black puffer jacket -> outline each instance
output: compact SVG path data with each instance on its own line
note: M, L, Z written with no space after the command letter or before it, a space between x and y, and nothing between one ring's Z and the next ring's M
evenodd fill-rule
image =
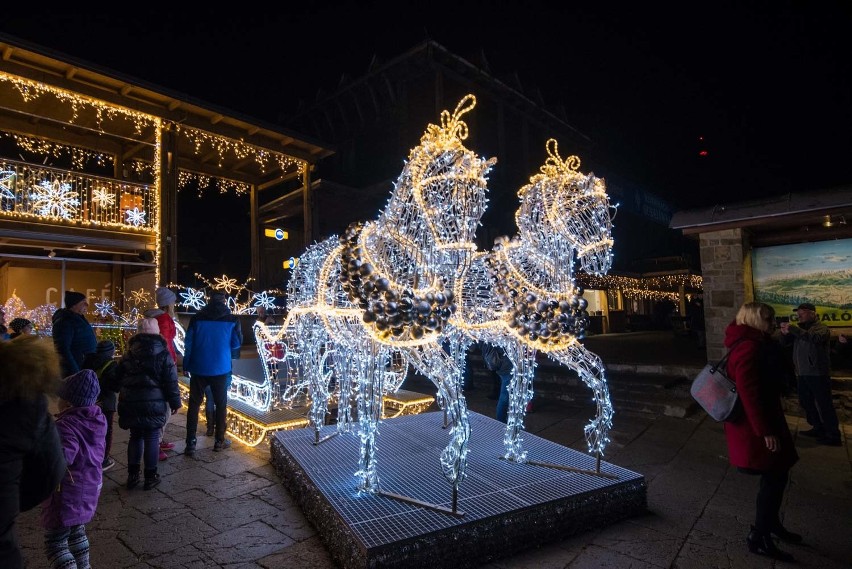
M171 411L180 409L182 405L178 385L176 366L168 351L165 341L159 334L135 334L129 341L126 351L119 364L115 376L116 381L120 388L118 405L119 427L123 429L139 428L144 429L156 429L164 426Z

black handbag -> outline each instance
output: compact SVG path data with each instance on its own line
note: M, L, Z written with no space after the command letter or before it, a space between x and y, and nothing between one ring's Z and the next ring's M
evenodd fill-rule
M695 378L692 383L690 390L691 395L706 412L717 422L730 421L737 417L740 406L735 382L727 377L726 365L731 352L738 342L736 342L726 354L716 364L708 363Z

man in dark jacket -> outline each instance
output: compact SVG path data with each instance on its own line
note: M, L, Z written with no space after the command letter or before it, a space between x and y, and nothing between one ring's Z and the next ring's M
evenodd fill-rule
M496 419L504 423L508 423L509 396L508 387L512 379L513 365L511 361L504 351L502 347L493 345L486 342L481 342L480 347L483 358L488 369L496 373L500 379L500 388L496 408Z
M800 432L803 436L815 437L819 443L831 446L841 446L841 441L838 418L832 401L830 371L830 329L819 321L813 303L802 303L796 309L798 321L797 326L792 327L786 322L782 322L780 326L782 344L793 344L793 361L797 377L799 401L806 414L806 420L813 427L809 430Z
M240 324L225 303L225 294L215 291L210 297L209 303L191 318L185 334L183 368L190 377L190 390L186 426L187 433L185 455L193 457L196 449L196 435L199 411L206 387L210 386L215 406L215 441L213 450L218 452L229 447L231 442L225 439L227 408L228 387L232 369L232 358L239 357L239 352L242 342L242 334Z
M85 316L89 305L85 294L73 291L66 291L64 297L65 307L54 312L52 319L52 334L54 345L61 358L62 376L66 377L80 371L85 355L96 351L97 341L93 328Z

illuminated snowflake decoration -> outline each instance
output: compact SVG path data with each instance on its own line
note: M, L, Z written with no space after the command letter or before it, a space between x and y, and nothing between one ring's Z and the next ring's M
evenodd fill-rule
M238 285L235 278L228 278L226 274L221 277L214 278L215 285L214 288L218 290L222 290L230 295L234 291L243 288L239 285Z
M110 206L115 204L115 195L111 193L108 189L98 188L92 191L92 201L102 207Z
M187 287L186 292L181 292L180 296L184 299L181 303L182 306L199 310L206 305L206 299L203 291Z
M57 218L70 219L76 215L80 202L78 193L72 190L72 185L57 179L52 182L46 180L32 187L32 192L30 197L33 202L32 209L41 216Z
M100 316L105 318L108 317L115 317L115 304L108 299L104 299L103 302L96 302L95 305L96 308L95 313Z
M266 291L255 294L252 297L255 301L253 305L255 307L263 307L266 309L273 309L275 306L274 302L276 297L268 295Z
M152 298L150 293L144 289L139 289L131 292L129 301L134 304L135 307L142 306L148 306Z
M128 224L138 227L144 225L146 222L145 218L146 212L141 210L137 207L132 208L125 211L126 220L124 221Z
M118 321L122 324L126 326L131 326L135 327L138 321L141 317L139 310L135 307L128 312L123 314L117 314L116 316Z
M0 197L11 199L15 199L12 190L16 177L16 171L0 171Z

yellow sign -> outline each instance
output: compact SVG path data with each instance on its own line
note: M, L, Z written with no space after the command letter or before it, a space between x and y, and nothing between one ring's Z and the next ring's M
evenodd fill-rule
M298 267L299 260L298 258L292 257L289 259L284 261L283 264L283 268L286 269L294 269L297 265Z
M264 232L266 237L270 237L280 241L283 240L288 239L289 235L288 232L280 228L265 228Z

